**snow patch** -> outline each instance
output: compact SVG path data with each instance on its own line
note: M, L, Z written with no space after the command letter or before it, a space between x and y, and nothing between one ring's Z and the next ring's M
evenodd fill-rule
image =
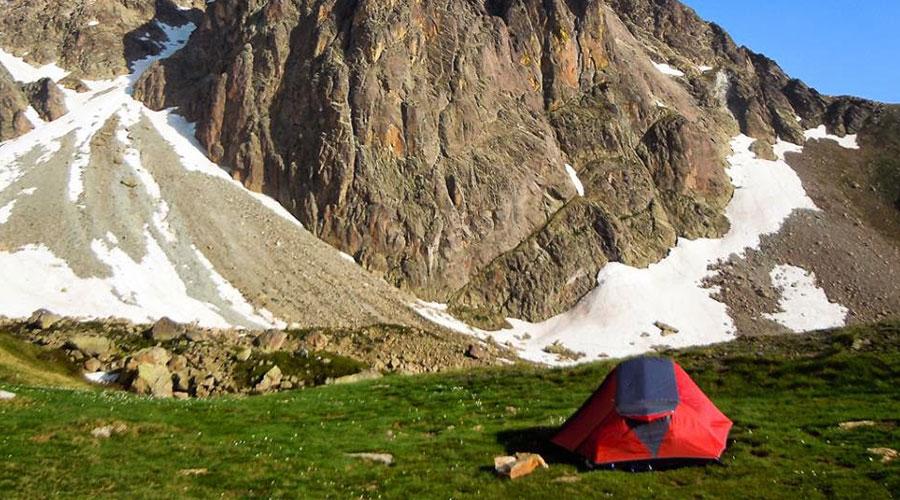
M698 68L699 71L703 73L705 73L713 70L715 68L714 67L706 65L699 65Z
M23 83L30 83L45 78L49 78L55 82L67 76L69 72L52 63L41 67L35 67L27 63L21 58L17 57L10 53L0 49L0 62L9 72L14 79Z
M773 285L781 291L779 305L782 311L774 314L763 315L797 333L844 326L846 317L849 311L842 305L830 302L824 290L817 286L815 274L799 267L788 265L778 265L770 273Z
M84 376L87 380L94 383L106 385L109 384L114 383L119 380L119 375L117 373L105 372L96 372L92 373L85 373Z
M662 73L669 76L680 77L686 76L683 72L665 63L659 63L651 61L655 68Z
M13 200L8 203L2 207L0 207L0 225L5 224L9 219L12 213L12 211L17 200Z
M849 134L843 137L839 137L828 133L825 125L822 125L817 128L805 131L804 136L807 140L830 140L838 143L839 146L848 149L859 149L859 147L856 134Z
M569 176L573 185L575 188L579 196L583 197L585 194L585 189L583 184L580 180L576 171L570 164L565 164L565 169Z
M523 358L555 365L573 363L543 351L556 341L572 351L585 353L584 362L607 356L622 357L644 353L661 346L676 348L717 343L733 339L736 330L726 306L712 298L715 290L702 287L704 279L712 275L711 265L759 245L761 236L777 232L786 218L796 209L817 209L805 192L798 176L783 160L769 161L757 157L749 149L755 139L742 135L733 139L728 171L735 188L735 195L725 211L731 223L730 231L721 239L680 240L665 259L642 270L617 263L607 264L597 276L598 286L569 311L538 324L509 318L513 328L496 332L485 332L470 327L450 316L445 307L438 304L418 303L412 306L423 317L454 330L482 337L488 335L517 349ZM663 337L655 322L663 322L678 329L680 333ZM775 149L783 152L802 148L779 141Z

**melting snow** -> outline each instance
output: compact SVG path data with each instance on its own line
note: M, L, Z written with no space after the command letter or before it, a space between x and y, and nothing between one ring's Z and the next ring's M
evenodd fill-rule
M728 172L735 187L735 195L725 211L731 223L730 231L721 239L681 240L665 259L642 270L617 263L607 264L598 275L598 286L569 311L541 323L530 323L510 318L513 328L496 332L484 332L468 326L449 315L445 305L419 302L412 307L425 318L451 329L484 338L489 335L518 349L522 358L552 364L567 364L542 349L557 342L574 351L585 353L584 362L604 356L621 357L644 353L663 345L674 348L715 343L733 339L736 329L725 305L712 297L716 290L703 287L702 282L714 273L708 269L711 265L759 245L761 236L777 232L786 218L796 209L817 209L804 190L799 177L784 160L786 152L799 152L803 147L780 141L774 146L779 160L769 161L758 158L749 150L754 139L742 135L733 139ZM663 322L678 329L679 333L664 337L655 322ZM830 315L832 323L838 314Z
M827 133L827 129L825 125L822 125L815 129L808 130L803 134L807 140L831 140L837 142L842 147L848 149L859 149L859 147L856 134L848 135L841 137Z
M799 267L788 265L779 265L774 268L770 274L774 286L781 290L781 298L778 303L782 311L774 314L766 314L765 317L773 320L795 332L802 332L844 326L848 309L839 304L830 302L824 290L817 286L815 275Z
M577 174L576 170L569 164L565 164L565 168L579 196L585 196L585 189Z
M5 224L9 219L12 213L16 200L13 200L8 203L0 208L0 225Z
M714 69L712 66L704 65L700 65L699 67L698 65L698 70L704 73L711 71Z
M673 67L668 64L663 63L659 63L651 61L654 66L662 73L669 76L680 77L686 76L683 72Z
M53 64L49 64L38 68L32 66L20 58L15 56L10 53L0 49L0 63L7 69L14 79L20 82L28 83L47 78L57 81L68 75L67 71Z
M115 382L119 379L119 375L115 373L107 372L96 372L92 373L85 373L84 378L94 383L103 384L110 384Z
M4 286L0 288L0 313L17 317L29 316L34 309L47 308L68 316L117 317L145 323L166 315L179 322L195 322L212 327L231 327L217 306L192 297L174 265L147 226L143 229L147 254L137 263L120 249L116 237L111 234L91 242L91 250L113 271L110 278L80 278L67 264L42 245L29 245L10 252L0 252L0 274L4 279ZM124 159L157 207L150 222L165 245L175 245L179 240L167 223L169 208L161 196L161 189L153 177L141 164L140 154L133 146L125 129L145 116L181 156L185 168L230 181L244 188L208 159L193 138L193 126L170 112L152 112L131 98L131 85L154 60L170 56L184 45L195 27L191 24L175 27L156 22L168 37L160 54L133 63L133 73L113 80L85 83L92 91L82 94L63 89L71 113L53 122L35 121L36 128L22 137L0 144L0 192L23 176L21 159L33 151L43 152L39 165L60 149L63 138L73 134L76 152L71 162L67 196L73 202L78 202L84 190L83 171L90 166L90 141L111 115L117 115L121 121L116 137L125 147ZM233 313L260 327L283 326L269 311L254 309L235 288L216 271L211 262L193 245L194 261L206 271L221 299ZM35 69L19 58L0 50L0 60L19 81L30 82L46 76L58 81L68 73L53 65ZM278 215L300 225L282 206L264 195L246 192ZM5 223L13 207L14 201L0 209L0 219Z

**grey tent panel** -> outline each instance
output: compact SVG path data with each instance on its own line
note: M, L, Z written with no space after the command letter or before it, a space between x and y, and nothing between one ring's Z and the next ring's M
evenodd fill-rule
M617 369L616 411L622 416L636 418L663 415L674 411L678 404L679 400L674 368L674 364L671 360L651 357L640 357L622 363Z

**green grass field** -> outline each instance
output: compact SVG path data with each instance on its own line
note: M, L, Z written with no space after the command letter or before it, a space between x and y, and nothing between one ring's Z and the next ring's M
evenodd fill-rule
M890 498L900 492L900 460L884 464L866 449L880 447L900 448L900 322L804 336L748 340L672 354L736 424L722 464L642 474L582 470L577 460L546 445L546 439L594 390L614 363L551 370L517 367L415 377L391 377L355 385L326 387L260 397L178 402L150 400L112 391L47 388L53 381L11 376L8 368L0 369L0 387L19 394L14 402L0 402L0 490L4 498L36 498L54 496L140 497L471 498L569 498L573 497L666 498ZM496 477L491 470L493 456L518 451L542 452L551 467L514 482ZM344 455L351 452L386 452L396 456L392 466L364 462ZM93 438L90 431L98 426L122 422L128 430L107 439ZM839 422L871 419L875 425L842 431ZM0 343L0 355L11 347Z

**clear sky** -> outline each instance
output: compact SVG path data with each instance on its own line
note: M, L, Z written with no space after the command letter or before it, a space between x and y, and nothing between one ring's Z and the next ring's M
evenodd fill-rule
M900 0L681 0L697 11L704 19L717 23L730 33L738 44L747 46L776 60L790 76L799 78L826 95L854 95L891 103L900 103Z

